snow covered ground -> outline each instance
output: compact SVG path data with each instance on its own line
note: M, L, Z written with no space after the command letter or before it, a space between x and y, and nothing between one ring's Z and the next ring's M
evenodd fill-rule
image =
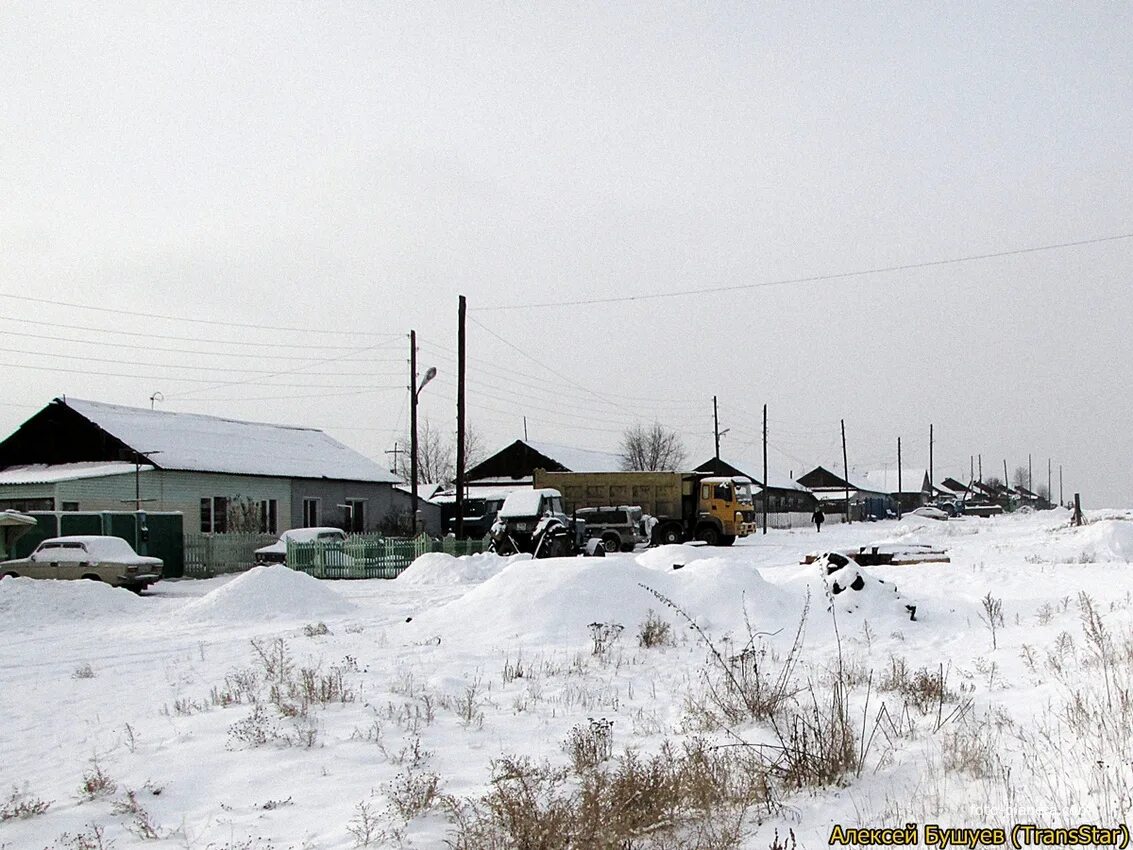
M926 519L773 532L721 549L673 545L599 560L424 556L396 581L322 582L277 566L205 581L161 582L143 597L97 584L5 579L0 589L0 849L91 847L300 848L495 846L468 824L495 812L520 756L546 768L530 809L581 786L582 768L613 773L624 768L627 749L643 758L699 740L712 753L739 753L729 771L761 771L762 790L743 805L740 847L765 848L792 829L800 847L825 847L834 825L888 827L927 821L961 827L1124 822L1133 800L1133 512L1098 512L1087 527L1070 529L1066 511L943 522ZM944 546L952 563L862 568L824 576L823 564L800 565L804 553L880 542ZM703 823L679 823L686 844L655 826L656 846L709 846ZM828 741L799 740L816 731L838 739L839 757L821 753ZM659 646L640 646L643 623L663 639ZM863 589L829 593L833 581Z

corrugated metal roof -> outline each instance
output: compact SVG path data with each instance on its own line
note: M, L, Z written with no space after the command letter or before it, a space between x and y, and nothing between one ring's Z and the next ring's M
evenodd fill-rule
M148 455L155 466L164 469L268 476L398 483L399 479L393 473L316 429L242 421L198 414L150 410L68 398L62 403L114 436L134 450Z

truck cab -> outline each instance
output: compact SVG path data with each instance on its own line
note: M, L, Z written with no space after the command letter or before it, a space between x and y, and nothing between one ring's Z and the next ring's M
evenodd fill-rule
M739 477L707 477L698 482L697 517L695 536L711 545L731 545L737 537L743 537L754 532L756 528L751 480Z

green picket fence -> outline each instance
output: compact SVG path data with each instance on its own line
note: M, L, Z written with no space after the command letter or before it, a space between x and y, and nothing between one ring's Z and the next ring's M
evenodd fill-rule
M374 535L353 535L344 542L329 541L287 542L287 566L318 578L335 579L394 579L420 555L430 552L442 552L455 556L467 555L487 551L489 539L459 540L448 538L436 540L423 535L413 539L386 538Z

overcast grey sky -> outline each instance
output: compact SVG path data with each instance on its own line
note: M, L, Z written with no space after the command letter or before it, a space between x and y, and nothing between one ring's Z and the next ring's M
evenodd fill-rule
M840 461L839 419L845 417L853 467L893 466L900 435L908 464L926 465L929 423L935 424L937 473L967 476L970 456L982 452L985 476L1034 461L1036 485L1045 482L1048 456L1089 506L1132 504L1133 240L821 282L631 302L503 310L485 308L736 285L833 274L1133 233L1133 5L1126 3L782 4L143 3L0 5L0 326L7 387L0 428L5 435L57 394L144 406L159 391L161 408L317 426L376 459L406 430L406 333L419 331L422 367L437 365L440 377L422 392L423 413L445 430L454 428L457 294L469 297L469 418L490 449L521 436L525 414L531 439L613 449L628 422L655 419L682 430L695 461L712 455L711 395L720 396L725 457L757 460L760 406L770 404L772 469L782 475ZM516 348L571 380L547 374Z

